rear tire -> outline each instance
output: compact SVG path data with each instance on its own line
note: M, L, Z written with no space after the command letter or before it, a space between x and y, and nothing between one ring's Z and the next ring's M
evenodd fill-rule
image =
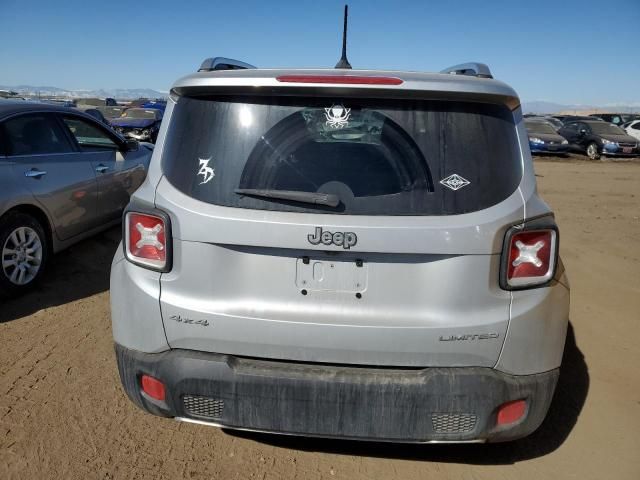
M591 142L587 147L586 152L588 157L592 160L596 160L600 159L600 153L599 153L597 144L595 142Z
M9 297L20 295L33 287L41 277L45 269L49 253L49 247L46 234L42 225L30 215L18 212L11 212L0 220L0 296Z

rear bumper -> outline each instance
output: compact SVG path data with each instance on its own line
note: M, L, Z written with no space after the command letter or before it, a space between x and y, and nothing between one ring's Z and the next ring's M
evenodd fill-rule
M551 145L547 144L530 144L530 149L532 153L567 153L569 150L569 145L565 144L555 144Z
M540 425L550 405L558 376L558 369L535 375L513 376L485 367L404 369L372 368L256 360L225 355L184 350L174 350L153 354L141 353L115 344L121 380L128 395L140 408L160 416L173 417L225 427L287 434L399 442L460 442L513 440L530 434ZM521 399L527 402L526 414L521 420L506 426L496 427L497 408L504 403ZM166 385L165 401L155 400L140 391L140 377L144 374L155 377Z

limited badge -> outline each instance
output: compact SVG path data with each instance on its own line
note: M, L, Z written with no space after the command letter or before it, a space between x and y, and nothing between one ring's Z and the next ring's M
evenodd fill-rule
M345 107L341 105L334 105L329 108L325 108L326 124L327 126L340 129L348 125L351 109Z
M196 175L202 175L203 179L200 183L201 185L207 183L213 179L215 175L214 169L208 166L208 164L212 157L207 158L209 159L204 159L198 158L199 162L200 168Z
M452 190L456 191L470 184L470 182L464 178L457 174L453 174L441 180L439 183L451 189Z

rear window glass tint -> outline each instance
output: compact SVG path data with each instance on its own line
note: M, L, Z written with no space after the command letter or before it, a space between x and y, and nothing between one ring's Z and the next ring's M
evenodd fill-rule
M163 152L163 169L169 181L181 191L201 201L231 207L284 211L366 215L438 215L464 213L488 207L508 197L516 188L521 177L520 157L513 117L506 107L488 104L439 101L276 97L226 97L200 98L181 97L174 109ZM310 192L337 195L340 201L337 207L237 193L241 190Z

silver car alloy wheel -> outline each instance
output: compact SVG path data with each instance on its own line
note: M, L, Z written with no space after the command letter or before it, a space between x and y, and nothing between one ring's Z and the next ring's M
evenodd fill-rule
M1 260L3 273L9 280L13 284L21 286L30 283L37 275L41 267L43 252L43 248L41 240L38 234L33 228L22 226L15 229L7 238L2 249L2 255Z
M588 145L587 149L587 153L588 157L592 159L596 159L598 154L597 148L596 144L592 143Z

